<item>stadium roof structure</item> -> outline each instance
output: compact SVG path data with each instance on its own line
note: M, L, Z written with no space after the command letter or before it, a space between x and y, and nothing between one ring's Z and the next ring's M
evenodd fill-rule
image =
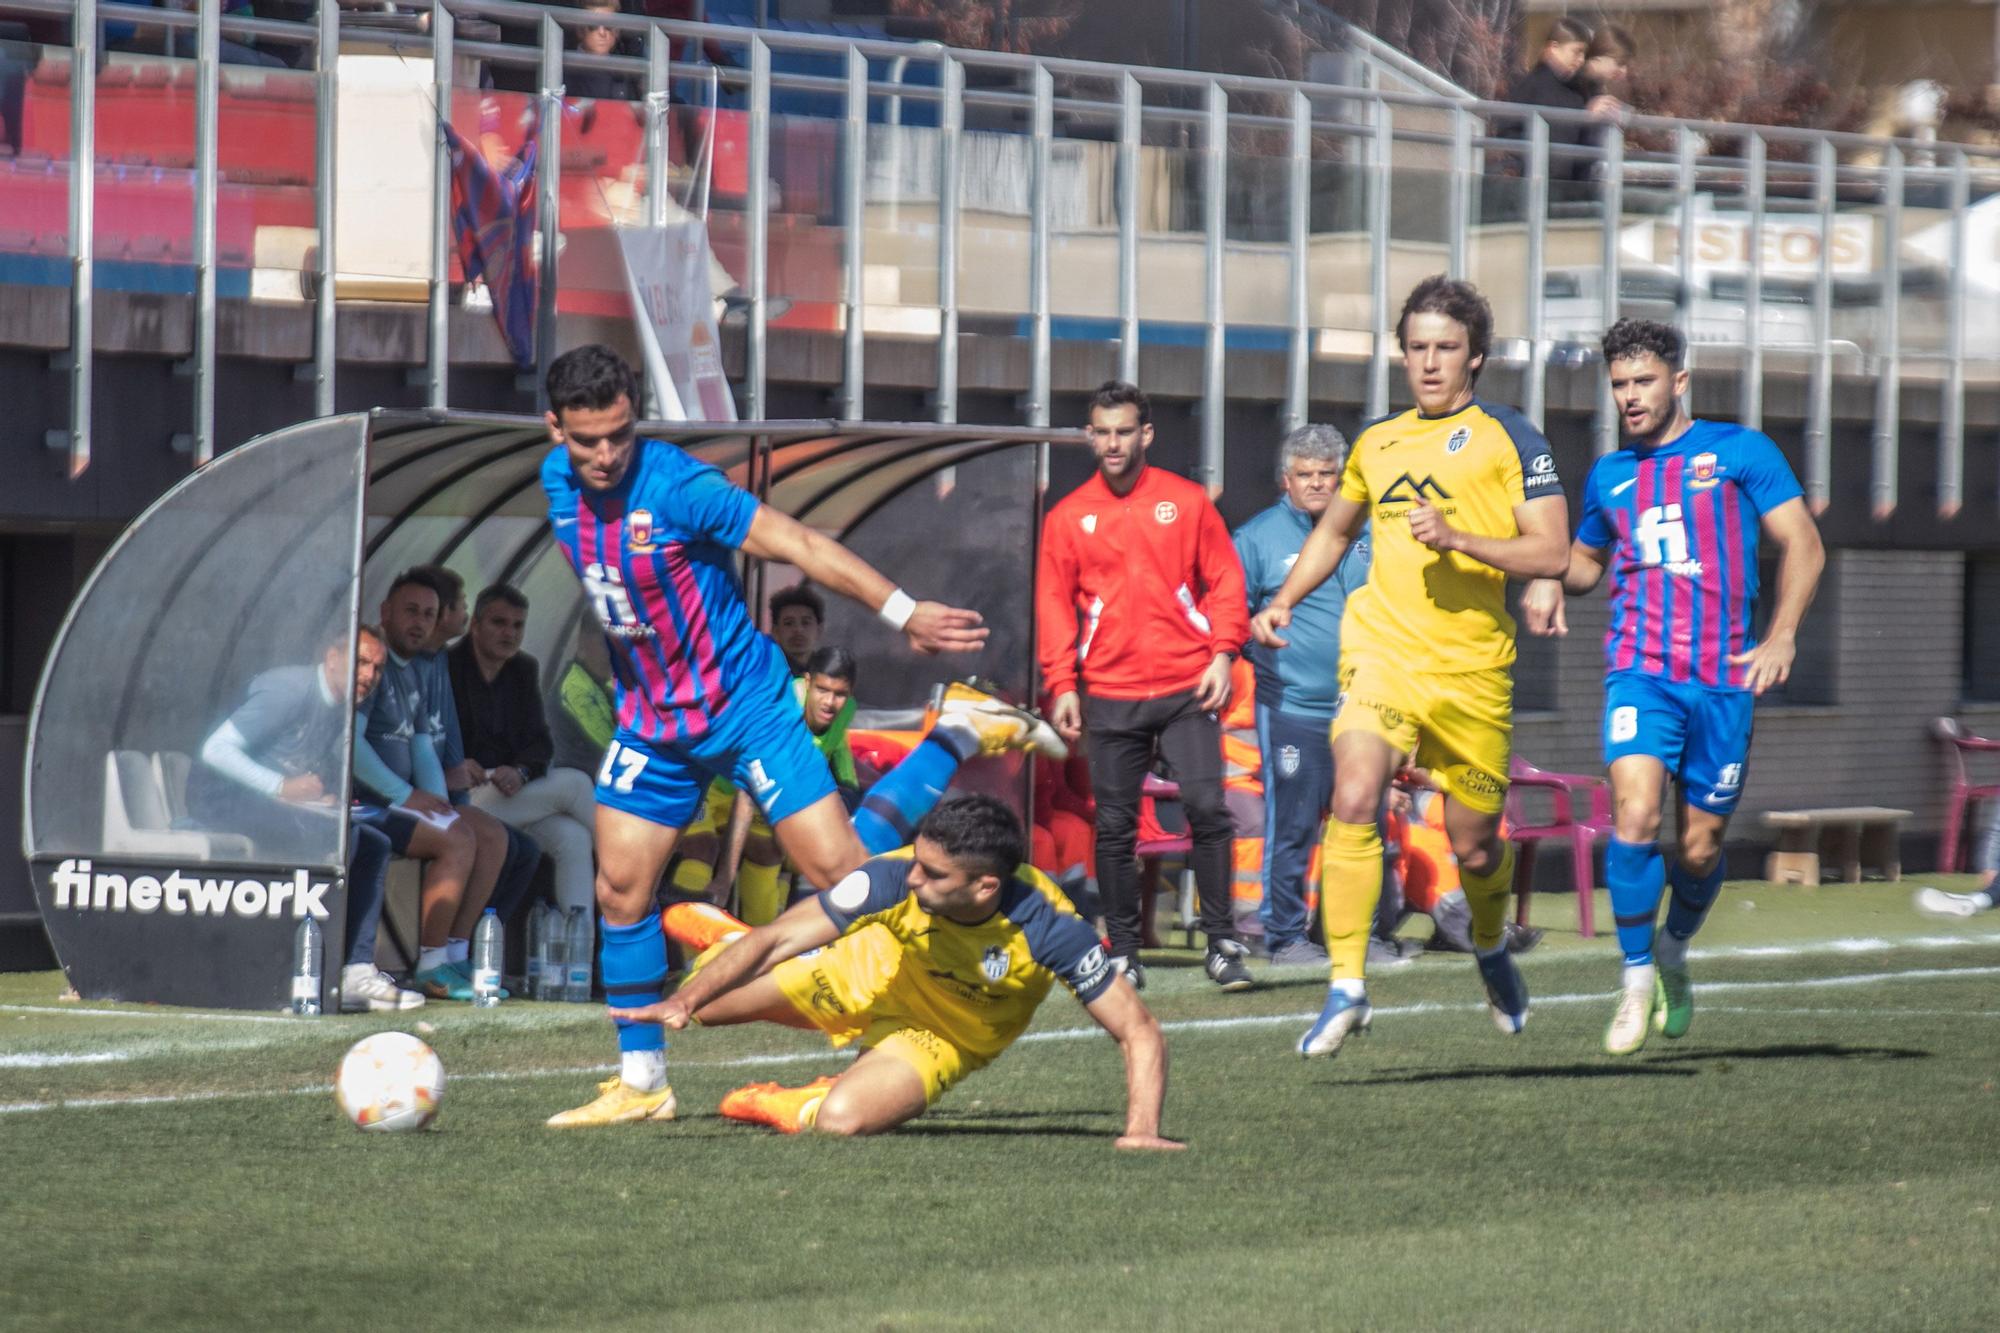
M330 963L343 919L348 807L329 800L324 816L284 828L236 826L204 807L204 744L262 672L306 666L337 682L323 664L371 614L393 573L416 563L445 563L465 577L469 597L488 583L512 583L531 599L527 651L540 661L548 694L584 640L598 639L583 590L550 536L538 473L552 443L539 418L379 411L312 420L262 436L218 457L160 498L122 534L79 593L49 655L29 724L22 835L48 934L72 984L83 997L277 1009L289 998L293 931L322 908ZM1079 431L811 421L642 425L642 433L672 440L781 511L860 548L912 589L979 607L996 631L978 669L1030 681L1033 552L1048 447L1087 448ZM862 614L840 627L868 661L895 648L890 632ZM350 773L350 729L334 737L323 771ZM745 582L760 606L767 573L753 561Z

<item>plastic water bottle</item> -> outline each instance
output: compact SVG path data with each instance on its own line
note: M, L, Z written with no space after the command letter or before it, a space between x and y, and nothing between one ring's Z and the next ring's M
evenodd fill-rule
M545 951L540 978L540 999L556 1002L564 1001L567 982L568 941L566 916L559 906L549 906L544 919Z
M594 935L592 919L583 907L577 905L569 910L566 934L566 982L563 998L569 1002L590 1002L593 973Z
M472 964L473 1006L481 1008L497 1006L500 1002L501 976L505 952L504 927L494 908L488 907L482 915L475 929L472 945Z
M530 998L543 999L542 969L547 956L546 905L538 899L530 908L528 918L527 972L526 993Z
M295 933L294 948L294 962L291 990L291 1012L303 1016L319 1016L322 1012L321 998L323 981L324 953L322 932L315 918L308 913L301 921Z

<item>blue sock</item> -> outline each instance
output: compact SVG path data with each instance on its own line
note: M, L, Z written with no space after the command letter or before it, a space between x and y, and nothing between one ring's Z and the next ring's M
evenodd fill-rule
M620 926L601 920L600 969L609 1007L617 1008L637 1007L661 1001L668 967L665 938L658 913L649 911L639 922ZM657 1023L631 1023L616 1019L620 1052L665 1050L665 1026Z
M1657 912L1664 889L1665 865L1657 844L1632 844L1614 838L1609 841L1606 854L1606 873L1618 938L1628 967L1652 963Z
M1664 928L1675 940L1685 942L1697 932L1718 895L1724 875L1724 857L1718 856L1716 864L1707 875L1697 880L1677 862L1669 876L1672 891Z
M911 843L918 823L937 803L967 755L956 753L952 743L962 740L955 728L936 728L898 764L868 789L852 821L868 854L876 855ZM977 739L971 739L976 754Z

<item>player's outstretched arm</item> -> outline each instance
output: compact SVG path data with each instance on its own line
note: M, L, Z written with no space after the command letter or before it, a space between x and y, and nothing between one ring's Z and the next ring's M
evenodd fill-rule
M1730 663L1748 666L1745 684L1756 695L1787 680L1796 652L1796 631L1814 596L1825 562L1824 547L1818 529L1803 499L1794 498L1762 515L1762 533L1780 548L1776 603L1766 635L1752 650L1730 656Z
M1366 516L1364 504L1337 493L1306 539L1286 579L1264 608L1251 618L1251 635L1265 647L1282 648L1289 643L1278 633L1289 624L1292 609L1332 575Z
M1451 526L1439 510L1426 499L1413 508L1408 519L1412 536L1435 551L1457 551L1513 577L1524 579L1563 578L1570 557L1567 503L1560 494L1530 498L1513 507L1519 536L1491 537L1461 531Z
M1127 1121L1124 1133L1115 1141L1116 1148L1130 1150L1183 1150L1186 1144L1159 1136L1159 1128L1166 1086L1167 1056L1159 1024L1140 998L1136 989L1119 977L1086 1007L1091 1016L1117 1041L1125 1062L1128 1097Z
M766 505L759 505L741 548L754 557L793 565L812 580L877 612L903 632L915 650L924 654L977 651L989 635L978 612L927 601L913 601L891 581L843 545Z
M673 1030L683 1030L704 1005L770 970L775 965L804 952L833 942L841 934L816 896L793 905L772 922L748 932L699 969L679 990L659 1003L636 1009L611 1009L611 1018L636 1022L658 1022Z

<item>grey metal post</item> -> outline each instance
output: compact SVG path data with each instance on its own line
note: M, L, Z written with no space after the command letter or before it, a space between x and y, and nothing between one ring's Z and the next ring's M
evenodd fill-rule
M1137 382L1139 358L1138 281L1138 213L1142 93L1140 82L1128 71L1121 79L1118 160L1118 275L1120 343L1119 356L1119 378L1128 382Z
M1809 393L1805 434L1805 495L1808 505L1816 511L1823 510L1830 499L1832 375L1831 326L1832 248L1838 166L1832 141L1820 138L1816 146L1814 166L1815 203L1820 233L1819 253L1814 276L1812 314L1815 348L1810 368Z
M1546 230L1548 218L1549 156L1548 123L1538 112L1530 117L1528 168L1526 174L1526 285L1525 300L1529 350L1522 410L1538 429L1543 429L1546 412L1546 370L1550 344L1546 329Z
M1622 126L1614 123L1605 128L1605 172L1602 196L1603 207L1601 316L1604 328L1608 329L1620 316L1622 193L1622 179L1624 160L1624 139ZM1594 417L1594 451L1600 455L1612 452L1619 444L1619 430L1607 374L1596 375L1596 405Z
M1451 139L1447 188L1448 230L1448 271L1452 278L1463 279L1468 269L1470 221L1469 180L1471 173L1471 134L1472 118L1462 105L1454 104L1451 110Z
M940 89L938 163L938 274L939 334L935 412L938 422L955 423L958 417L959 319L957 275L961 224L961 206L959 180L960 141L963 125L964 66L947 52L940 57Z
M1050 240L1049 221L1053 124L1053 78L1046 66L1038 62L1033 71L1032 151L1033 157L1030 197L1030 277L1029 306L1031 334L1027 425L1047 426L1051 418ZM1046 452L1044 448L1042 470L1046 475Z
M868 67L866 57L851 45L847 51L845 114L842 143L842 212L845 294L842 389L839 398L839 414L845 420L859 420L863 418L865 289L864 250L867 115L868 111Z
M754 421L767 417L767 330L768 232L771 64L770 49L761 35L750 38L750 88L747 198L747 292L749 304L746 338L745 400L747 418Z
M670 39L662 28L655 26L648 29L646 42L647 70L645 101L645 148L647 168L646 215L648 226L663 227L667 221L668 181L670 162Z
M1282 421L1286 433L1306 424L1309 407L1309 383L1311 359L1309 312L1309 250L1312 107L1304 93L1295 90L1291 97L1289 204L1288 234L1291 256L1291 285L1289 304L1290 339L1288 353L1286 404Z
M537 220L540 254L535 336L536 381L535 390L538 409L546 410L546 381L558 337L558 255L561 221L560 207L563 86L563 29L553 16L545 13L541 20L540 109L540 142L537 161Z
M337 70L339 34L339 5L337 0L318 0L318 38L315 51L316 133L315 206L318 248L315 317L315 415L323 417L335 413L337 364L336 279Z
M1968 264L1968 230L1965 217L1969 205L1970 179L1968 158L1962 149L1953 150L1949 197L1950 247L1946 319L1946 367L1940 407L1938 492L1940 513L1946 517L1956 514L1963 501L1965 393L1965 277Z
M1677 243L1677 280L1676 317L1687 349L1688 361L1692 365L1693 335L1695 222L1696 176L1696 134L1684 124L1676 133Z
M1886 180L1879 268L1882 278L1875 352L1876 396L1872 442L1871 495L1873 516L1878 520L1889 518L1899 502L1900 388L1900 314L1901 292L1900 245L1904 188L1904 158L1901 148L1891 143L1885 155Z
M71 421L67 432L49 432L48 444L67 451L66 475L73 480L87 470L91 463L92 397L94 358L94 207L95 85L98 29L95 0L77 0L71 49L71 156L68 207L68 256L71 273L71 310L68 373Z
M1212 80L1207 84L1204 168L1205 336L1200 434L1201 446L1200 479L1212 497L1221 493L1223 480L1225 333L1226 329L1224 264L1225 260L1228 132L1228 99L1220 84Z
M1766 145L1760 134L1752 133L1748 138L1745 189L1749 207L1749 264L1745 304L1746 337L1739 382L1739 422L1748 429L1761 430L1763 391L1762 313L1764 268L1762 239L1765 217L1765 197L1767 180Z
M194 256L196 269L192 460L197 468L212 460L215 450L214 427L216 348L216 241L219 80L220 0L202 0L198 12L197 41L194 225Z
M1369 419L1388 415L1390 343L1393 335L1389 328L1389 254L1393 160L1393 113L1389 103L1378 101L1373 104L1375 120L1373 130L1374 170L1369 174L1370 318L1371 344L1366 409Z
M428 298L428 340L426 370L427 406L440 410L447 407L449 351L450 199L451 172L450 151L444 128L450 122L453 93L453 43L454 19L443 0L432 0L433 95L436 127L434 148L431 271Z

